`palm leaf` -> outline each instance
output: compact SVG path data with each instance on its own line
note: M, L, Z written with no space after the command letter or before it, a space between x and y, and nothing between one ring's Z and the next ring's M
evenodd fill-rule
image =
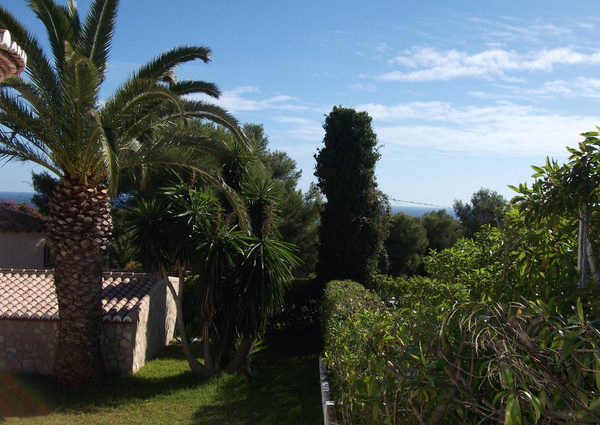
M76 34L72 25L71 19L68 15L66 9L58 5L52 0L27 0L30 7L45 26L47 31L48 37L55 61L55 66L59 73L62 71L65 54L64 42L67 41L73 44L76 42Z
M90 58L94 64L99 73L103 76L106 70L108 59L108 55L113 35L118 5L118 0L94 0L90 6L90 10L86 19L83 30L80 53Z
M216 84L201 81L189 80L176 82L170 85L170 90L180 95L194 94L198 93L205 94L214 98L217 98L222 94Z
M149 79L155 81L162 81L164 77L169 76L174 67L197 59L204 61L205 63L210 61L211 50L207 47L203 46L179 46L165 52L141 67L131 78Z

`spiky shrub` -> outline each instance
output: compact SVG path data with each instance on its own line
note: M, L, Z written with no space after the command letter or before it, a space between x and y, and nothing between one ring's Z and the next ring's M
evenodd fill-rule
M160 201L141 202L129 214L133 239L145 258L158 270L178 269L180 276L179 292L170 286L176 300L178 311L178 326L187 360L192 371L208 376L224 371L233 372L250 372L250 359L256 343L266 329L267 319L280 309L285 290L292 277L291 270L298 262L293 246L275 239L268 185L258 185L249 197L251 226L259 235L251 235L241 230L229 220L215 197L199 192L184 184L167 190ZM203 346L203 363L197 360L190 349L186 330L194 324L184 319L192 319L198 326L195 331ZM191 274L187 279L185 295L187 302L183 303L185 270L190 270Z

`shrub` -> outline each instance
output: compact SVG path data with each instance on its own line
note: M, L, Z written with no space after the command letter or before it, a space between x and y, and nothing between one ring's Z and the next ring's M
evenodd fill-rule
M587 293L588 303L576 301L570 317L556 313L556 305L524 300L519 303L459 302L467 291L458 291L444 299L447 289L437 288L433 281L425 279L404 280L378 277L376 290L395 294L396 300L387 306L373 293L352 282L330 282L324 296L324 334L327 366L331 369L333 388L342 421L347 424L476 424L480 423L533 424L599 423L600 415L600 334L596 318L599 305L591 292Z
M315 279L305 278L296 278L291 282L291 286L286 292L281 311L273 317L269 319L269 330L283 331L287 333L318 333L321 314L321 301L323 294L323 288Z

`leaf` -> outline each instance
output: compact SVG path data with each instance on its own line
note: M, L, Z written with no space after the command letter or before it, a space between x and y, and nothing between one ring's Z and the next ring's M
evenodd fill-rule
M545 390L541 390L539 394L538 395L538 399L540 403L542 410L545 409L545 408L547 404L547 394Z
M577 395L580 401L586 405L586 407L589 403L589 398L587 393L578 389L577 391Z
M515 396L515 394L510 394L508 398L506 407L505 412L505 425L523 425L522 417L521 412L520 406L518 400Z
M589 410L594 411L600 410L600 398L598 398L596 399L590 403L589 407Z
M508 187L509 188L514 191L520 193L520 190L516 187L512 185L507 185Z
M541 167L536 166L532 165L531 164L531 168L538 173L544 174L544 169Z
M578 316L582 324L584 323L584 318L582 304L580 296L577 301L577 310Z
M503 376L507 387L512 390L513 384L513 378L511 369L507 366L506 365L502 365L501 367Z
M580 344L577 340L584 330L580 330L573 333L566 338L563 344L562 349L562 354L559 360L558 365L559 366L567 359Z
M543 409L539 399L528 391L523 391L522 394L529 399L534 409L535 418L535 422L533 423L537 423L541 417L541 416Z
M496 406L498 403L509 391L500 391L494 398L492 404L494 406Z
M588 138L586 137L592 137L597 136L600 134L597 132L587 132L585 133L581 133L581 136Z

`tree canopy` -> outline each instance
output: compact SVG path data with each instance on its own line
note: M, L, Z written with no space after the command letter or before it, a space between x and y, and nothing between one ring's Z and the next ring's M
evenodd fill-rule
M495 191L486 188L482 188L473 194L470 203L464 203L460 200L455 200L453 206L455 213L459 218L464 226L465 236L472 238L479 229L485 224L489 224L495 227L499 227L502 221L502 217L508 207L508 203L504 197Z
M383 243L387 235L390 207L386 197L378 190L375 175L375 166L380 156L377 147L377 138L371 127L371 117L365 112L356 112L353 108L335 107L326 118L324 126L325 134L323 141L324 146L320 148L315 156L316 162L315 175L318 179L318 186L326 199L321 218L319 237L320 243L316 277L324 283L333 279L352 279L368 285L377 273L379 257L384 253Z

